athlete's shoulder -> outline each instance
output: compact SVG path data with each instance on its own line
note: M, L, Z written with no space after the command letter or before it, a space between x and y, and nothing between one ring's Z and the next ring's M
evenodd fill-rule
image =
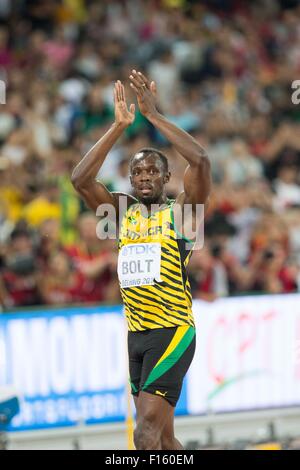
M116 191L112 191L111 193L116 201L120 204L121 203L123 203L126 208L128 209L130 206L135 204L138 203L138 200L133 196L127 193L120 192Z

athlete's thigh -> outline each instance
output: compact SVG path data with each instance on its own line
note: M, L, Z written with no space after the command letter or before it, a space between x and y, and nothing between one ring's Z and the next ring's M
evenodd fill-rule
M180 395L183 380L193 358L195 349L195 329L187 325L173 328L166 328L153 331L148 339L149 346L143 360L143 366L141 380L141 390L148 393L162 397L174 407L175 407Z
M136 411L136 421L138 418L138 395L133 395L134 403Z
M143 342L143 339L140 332L136 333L128 332L128 352L129 374L131 388L131 392L134 397L137 397L139 392L142 372L143 360L142 355L141 346Z

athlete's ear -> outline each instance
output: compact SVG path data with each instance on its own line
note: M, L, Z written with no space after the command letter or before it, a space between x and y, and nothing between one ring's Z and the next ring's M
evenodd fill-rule
M133 187L133 184L132 177L133 176L129 175L130 182L132 187Z
M171 177L171 173L169 172L165 174L164 177L164 184L168 183Z

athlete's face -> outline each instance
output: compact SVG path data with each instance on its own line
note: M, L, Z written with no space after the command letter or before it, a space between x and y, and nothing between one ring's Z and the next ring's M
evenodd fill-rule
M169 181L170 173L165 171L163 164L158 156L154 154L144 157L143 153L137 153L132 161L131 168L130 180L134 190L135 194L139 201L146 205L163 202L164 190L165 184Z

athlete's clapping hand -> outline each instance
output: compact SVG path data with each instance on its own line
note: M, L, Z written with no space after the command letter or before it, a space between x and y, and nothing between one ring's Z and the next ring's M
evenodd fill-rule
M130 76L129 75L131 88L135 91L140 111L147 118L152 115L154 115L159 112L156 107L156 85L154 81L149 81L146 76L141 73L133 69Z
M116 124L120 124L127 128L131 123L132 124L135 118L135 105L131 104L128 111L124 86L119 79L115 84L114 89L114 96L115 116L115 120Z

